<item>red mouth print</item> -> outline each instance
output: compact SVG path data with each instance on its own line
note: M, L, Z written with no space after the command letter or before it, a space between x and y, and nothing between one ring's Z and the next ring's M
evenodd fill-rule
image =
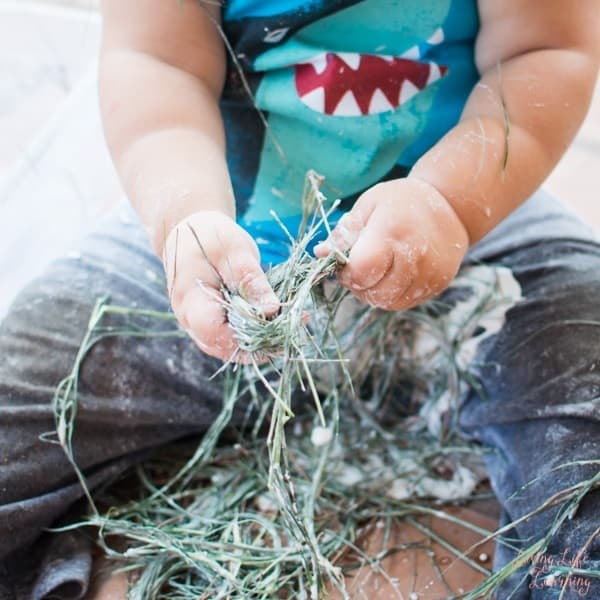
M295 86L301 101L313 110L329 115L340 116L356 116L386 112L394 110L446 74L448 69L431 62L420 62L407 58L365 54L343 53L323 53L306 62L295 66Z

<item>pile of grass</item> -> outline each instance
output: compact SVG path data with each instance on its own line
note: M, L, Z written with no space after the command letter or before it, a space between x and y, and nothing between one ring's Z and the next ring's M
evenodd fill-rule
M291 258L267 274L283 306L277 317L268 320L241 297L222 285L225 308L241 348L252 359L248 365L225 364L225 385L222 412L194 449L186 453L177 444L135 470L139 493L133 500L99 512L74 459L70 445L77 415L77 373L87 351L102 337L117 335L183 336L170 314L123 309L100 299L70 377L61 383L55 397L58 437L78 474L94 510L83 525L98 527L104 553L138 574L130 591L130 598L229 598L233 599L320 598L327 585L348 599L343 573L366 563L380 572L385 553L370 558L360 550L359 539L376 521L388 530L400 520L430 514L453 521L439 505L473 497L482 478L482 449L458 435L455 410L466 391L477 384L469 369L482 324L498 317L515 299L502 282L501 271L479 266L464 270L444 296L410 311L387 313L354 302L343 289L326 282L345 259L341 254L315 260L307 250L318 231L327 225L328 210L314 174L307 183L304 220L298 240L290 236ZM493 574L452 546L446 548L488 576L466 599L489 595L518 568L547 547L551 532L503 570ZM218 443L241 396L252 398L247 425L238 428L236 442ZM559 500L572 509L598 481L590 481L566 491ZM496 532L477 531L487 539L496 536L503 544L508 527ZM122 317L123 326L104 327L105 316ZM161 320L167 327L148 327L148 320ZM110 541L125 538L126 544L117 549ZM477 291L464 303L465 291Z

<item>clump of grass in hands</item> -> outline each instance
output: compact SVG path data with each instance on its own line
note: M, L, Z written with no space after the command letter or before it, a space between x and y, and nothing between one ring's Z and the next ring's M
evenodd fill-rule
M303 199L303 217L297 237L292 236L273 211L272 215L287 235L290 243L290 255L288 260L275 266L268 271L267 275L272 288L280 300L281 308L275 316L268 318L245 298L242 290L230 290L215 269L214 274L219 282L223 305L229 322L239 346L238 352L249 358L254 363L278 359L282 356L286 358L312 356L317 348L307 327L306 312L315 305L312 299L315 286L323 280L333 275L340 264L345 264L346 258L341 252L335 252L326 258L316 259L309 253L309 246L322 228L328 229L328 218L338 205L335 201L329 209L325 210L325 199L319 188L321 179L315 172L308 172ZM231 361L235 362L240 354L233 354ZM198 237L194 234L197 242L205 255Z

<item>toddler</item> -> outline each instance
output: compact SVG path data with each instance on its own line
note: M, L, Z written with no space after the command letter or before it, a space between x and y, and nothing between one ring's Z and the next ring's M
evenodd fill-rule
M84 361L79 382L80 403L74 442L75 457L92 487L106 483L168 441L205 430L220 409L220 381L209 380L221 361L240 358L221 303L215 273L269 316L280 307L262 269L286 258L287 239L269 212L273 210L293 234L301 220L300 198L306 172L312 168L325 175L324 194L342 201L332 217L333 232L313 248L317 257L339 250L348 254L347 264L339 269L338 281L363 302L388 310L407 310L444 291L464 263L493 263L509 268L524 298L510 310L502 330L478 349L479 392L472 391L461 406L460 424L464 432L497 451L488 454L488 468L505 524L520 518L557 492L595 475L598 465L574 462L600 459L600 247L590 230L539 188L570 143L587 111L600 61L600 10L596 0L530 2L519 0L228 0L224 3L188 0L103 0L104 31L100 73L101 105L107 141L124 187L137 215L114 219L85 241L79 260L64 258L21 292L0 329L0 598L83 597L91 564L89 543L79 532L41 533L45 528L74 516L83 492L61 450L39 439L54 427L50 400L57 383L69 373L95 301L108 293L115 304L161 310L171 308L189 340L111 338L96 345ZM589 491L576 514L556 534L544 560L572 560L587 569L599 569L599 492ZM552 598L561 594L560 582L542 583L524 567L498 594L503 598ZM545 532L555 513L548 512L517 525L510 535L525 547ZM495 566L505 565L517 552L499 546ZM600 597L598 579L584 588L590 599ZM578 597L581 589L567 583L564 598ZM155 283L164 266L168 290Z

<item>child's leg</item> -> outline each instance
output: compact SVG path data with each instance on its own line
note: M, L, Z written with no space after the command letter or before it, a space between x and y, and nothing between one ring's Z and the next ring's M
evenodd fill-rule
M504 327L495 339L490 338L478 357L477 372L484 390L480 396L471 395L460 414L464 429L492 448L488 463L494 489L503 507L504 525L524 516L561 491L587 480L600 472L600 244L586 239L585 231L577 240L570 236L559 239L560 221L549 219L545 226L556 238L517 248L509 244L504 251L497 246L485 256L485 247L479 257L509 267L521 285L524 299L509 312ZM498 594L497 598L558 598L566 578L556 568L574 566L583 569L600 569L600 490L588 492L572 517L567 519L554 535L548 549L515 573ZM516 538L519 549L525 549L546 534L562 509L557 506L519 524L505 538ZM600 598L600 581L577 574L571 577L562 598ZM516 556L517 552L499 544L496 553L496 565L499 569ZM597 461L592 464L572 464L577 461Z
M110 227L86 240L80 256L63 259L51 266L47 273L23 290L0 327L0 529L0 598L42 597L52 589L62 587L65 597L78 598L86 589L91 550L80 533L40 535L82 497L82 489L60 446L40 439L55 428L51 401L57 384L71 371L96 300L109 294L111 304L160 311L168 310L161 264L150 249L139 226L116 219ZM159 445L184 435L205 430L221 408L222 390L218 381L208 381L219 365L206 357L185 337L157 337L144 339L118 336L106 339L95 345L83 363L79 384L79 403L76 432L73 442L76 461L85 473L90 486L97 486L111 479ZM142 325L152 330L173 329L175 323L146 318ZM122 318L112 318L112 324L123 323Z

